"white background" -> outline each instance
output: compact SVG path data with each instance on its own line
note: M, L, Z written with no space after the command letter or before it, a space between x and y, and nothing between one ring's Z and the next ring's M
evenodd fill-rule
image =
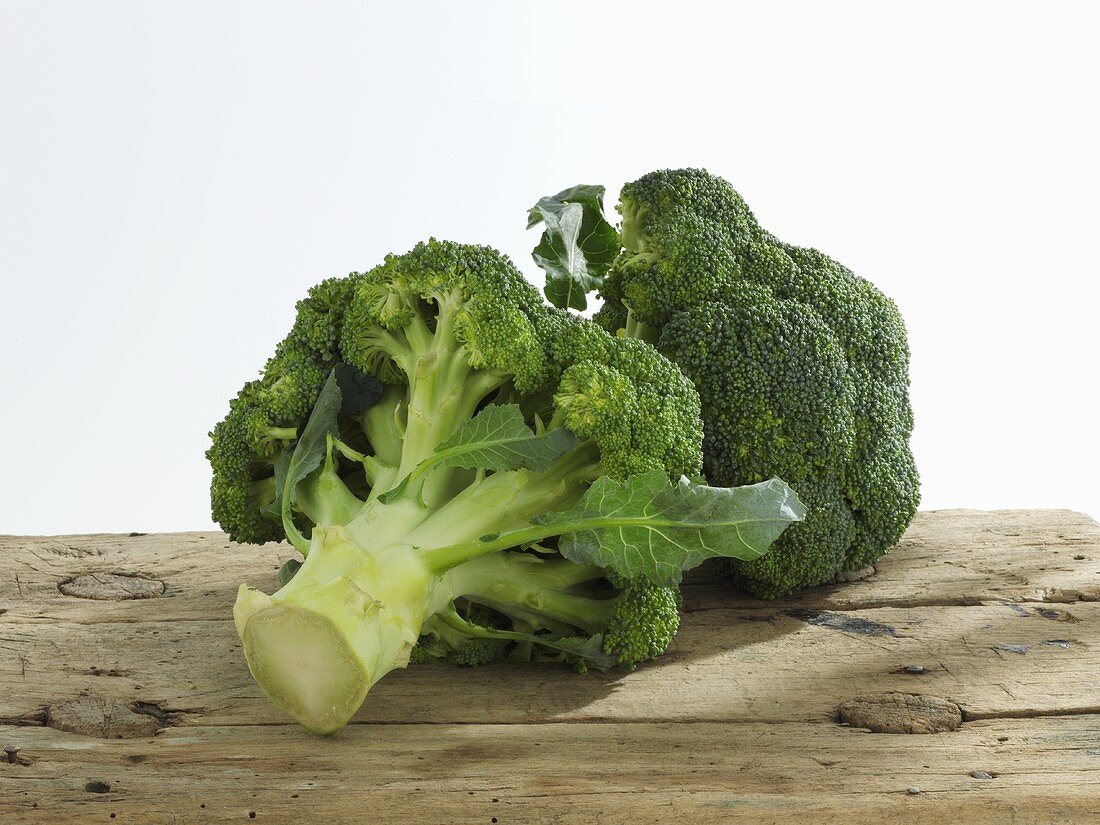
M364 269L430 235L499 246L535 281L524 211L536 198L578 182L604 182L611 190L653 168L700 165L731 180L771 231L789 242L819 247L878 284L899 303L910 329L916 453L923 477L924 507L1069 507L1100 515L1097 426L1098 158L1096 29L1087 3L724 3L563 2L546 3L4 3L0 10L0 533L208 529L206 434L290 326L295 301L320 278Z

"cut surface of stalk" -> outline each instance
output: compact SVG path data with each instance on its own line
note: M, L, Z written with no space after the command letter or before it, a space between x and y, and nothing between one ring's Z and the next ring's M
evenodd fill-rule
M276 605L261 610L245 619L241 635L246 658L252 675L273 704L315 733L330 734L344 726L362 703L373 680L334 624L326 617L302 608Z
M335 732L350 720L373 684L391 670L405 666L431 608L437 582L410 548L395 548L372 554L355 544L344 526L314 529L309 555L292 580L272 596L242 584L234 609L234 617L251 673L272 702L311 731L324 734Z

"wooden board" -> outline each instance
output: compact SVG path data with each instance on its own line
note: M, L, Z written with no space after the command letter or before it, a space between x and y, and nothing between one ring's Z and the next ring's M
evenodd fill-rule
M683 629L666 657L632 673L578 675L560 666L421 667L391 674L374 689L352 725L331 739L316 738L279 716L250 680L228 615L240 581L275 590L275 572L291 551L286 546L238 547L216 533L134 536L0 537L0 750L0 783L0 822L318 821L533 822L777 822L990 821L1051 823L1100 821L1100 525L1072 511L921 512L902 543L863 580L820 588L777 602L756 601L701 573L687 580ZM837 709L860 696L888 728L891 709L907 719L931 706L950 708L957 729L931 734L874 733L840 724Z

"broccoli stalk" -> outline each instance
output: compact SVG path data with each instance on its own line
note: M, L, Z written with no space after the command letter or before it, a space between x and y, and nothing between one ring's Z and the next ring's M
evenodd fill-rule
M758 557L802 511L796 496L778 479L742 488L712 488L688 480L701 466L698 397L679 371L648 345L613 338L595 326L544 306L508 260L489 249L431 241L364 274L324 282L300 305L296 325L258 382L247 384L211 436L214 514L235 540L258 542L285 536L306 558L285 568L284 587L271 596L242 584L233 614L251 672L273 702L309 729L329 734L348 722L372 685L394 668L434 658L475 665L498 659L562 658L581 667L630 666L663 653L678 626L676 587L682 571L712 556Z

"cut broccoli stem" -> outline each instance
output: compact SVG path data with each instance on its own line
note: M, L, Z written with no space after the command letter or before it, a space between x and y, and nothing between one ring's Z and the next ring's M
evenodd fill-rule
M450 600L415 552L405 548L388 548L369 553L344 527L314 527L309 555L292 580L272 597L242 584L233 614L251 672L271 701L316 733L331 733L346 724L372 685L392 669L406 665L426 618Z

